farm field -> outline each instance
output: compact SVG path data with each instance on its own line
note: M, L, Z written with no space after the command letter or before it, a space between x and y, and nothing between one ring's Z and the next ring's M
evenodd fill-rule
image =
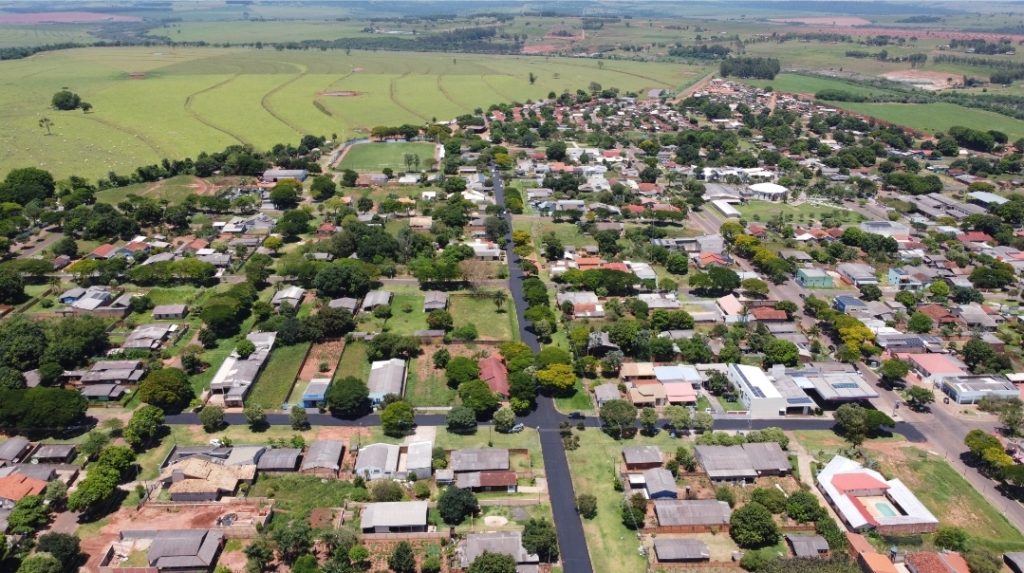
M180 175L156 182L141 183L100 191L95 194L98 202L111 204L115 205L126 199L130 195L137 195L158 201L165 200L172 205L180 204L188 195L195 193L202 187L201 180L191 175Z
M836 102L835 106L910 128L932 133L946 130L955 125L962 125L981 130L998 130L1007 134L1011 141L1024 136L1024 121L985 110L969 108L949 103L910 104L888 103L872 103Z
M435 145L427 143L416 143L390 142L388 143L375 143L354 145L348 151L338 166L339 169L351 169L357 171L379 171L389 167L396 172L404 171L407 167L404 160L406 154L419 155L421 168L429 167L434 161Z
M784 73L777 75L773 80L757 80L753 79L743 80L744 82L757 87L764 88L770 86L777 92L808 94L813 94L819 91L829 89L841 90L856 95L870 96L881 94L892 93L888 90L865 86L844 81L796 74L788 74Z
M50 23L37 25L0 25L0 48L41 46L50 44L73 43L88 44L98 40L90 35L86 26L73 24L57 24Z
M9 79L0 90L0 121L6 126L0 135L0 172L27 165L51 170L58 179L74 174L97 179L112 170L123 174L167 158L193 157L203 150L214 152L233 144L250 144L259 148L298 141L302 135L312 133L347 139L365 134L374 126L444 120L496 103L545 97L549 92L585 88L591 81L640 93L649 88L674 89L689 84L705 73L702 66L659 63L611 62L564 58L351 51L281 51L245 49L182 48L164 46L141 48L89 48L42 53L30 58L0 62L0 76ZM66 85L95 107L90 113L51 110L51 95ZM43 116L53 121L51 136L38 123ZM532 72L536 82L527 81Z

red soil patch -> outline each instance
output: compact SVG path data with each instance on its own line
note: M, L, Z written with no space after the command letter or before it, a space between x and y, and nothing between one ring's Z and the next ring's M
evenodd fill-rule
M915 70L911 69L888 72L881 74L884 78L891 80L908 83L930 90L940 90L955 87L959 85L963 85L963 75L952 73L933 71Z
M134 22L141 21L140 17L88 12L82 12L66 11L64 12L44 12L0 14L0 24L26 25L48 23L85 23L108 22Z
M299 374L299 380L306 381L316 378L333 378L334 372L345 346L345 341L341 339L322 342L315 344L310 350ZM329 370L325 372L321 372L319 368L320 362L325 362L329 365Z
M791 23L797 23L811 25L840 26L857 26L870 25L872 21L859 17L807 17L803 18L787 18L771 19L772 22Z
M521 53L526 54L543 54L556 52L561 49L559 46L548 44L537 44L539 45L525 46L522 48Z

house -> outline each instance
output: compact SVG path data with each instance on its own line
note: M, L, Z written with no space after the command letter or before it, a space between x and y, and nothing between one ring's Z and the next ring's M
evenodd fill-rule
M622 448L622 455L625 465L627 471L644 470L654 468L661 467L663 462L661 451L655 446L628 446Z
M621 350L619 346L611 342L608 332L600 331L590 333L588 340L588 345L587 350L590 355L599 357L603 357L609 352Z
M953 551L943 551L939 552L929 551L920 551L907 554L904 559L904 563L909 573L971 573L967 562L961 554Z
M122 349L155 350L159 350L170 338L175 333L179 330L177 324L159 323L152 323L138 326L127 336L121 346Z
M654 364L650 362L629 362L622 364L620 370L620 376L623 381L628 384L634 384L653 383L657 381Z
M478 472L464 472L455 474L455 486L461 489L468 489L472 491L495 491L512 493L517 491L517 477L515 472L511 471L480 471Z
M955 402L959 404L976 404L985 396L1002 399L1020 398L1020 391L1017 386L1001 375L982 374L984 375L967 375L944 377L941 382L941 390Z
M823 270L816 268L798 268L795 278L796 282L805 288L833 288L833 281L831 276Z
M788 457L778 444L774 442L752 443L733 446L696 446L695 453L698 461L712 481L752 481L757 477L771 475L788 475L791 471L791 465Z
M648 499L676 499L678 492L675 478L670 471L664 468L659 467L648 469L643 472L644 483Z
M264 450L260 455L256 465L259 472L293 472L298 470L302 452L300 448L270 448Z
M815 558L827 556L829 552L829 546L827 541L821 535L812 535L788 533L784 536L795 557L800 558Z
M863 310L867 308L867 304L863 301L851 295L841 295L834 298L832 306L837 310L846 314L850 314L851 312Z
M448 294L440 291L429 291L424 294L424 304L423 308L424 312L428 313L434 310L445 310L448 305Z
M787 187L773 183L767 182L753 184L748 186L746 195L753 199L776 202L784 200L790 190Z
M107 243L97 247L91 252L89 256L94 259L106 260L114 257L117 253L117 249L115 245Z
M659 407L667 404L667 395L664 386L656 382L654 383L632 385L628 390L628 395L631 402L638 408L651 407Z
M391 444L377 443L365 446L359 449L355 467L355 474L369 480L384 479L394 479L398 471L401 446Z
M917 307L916 311L926 315L932 319L933 323L939 326L950 325L954 325L959 323L960 319L948 309L938 304L924 304Z
M617 400L621 398L617 384L611 383L605 383L594 388L594 395L599 408L609 401L613 400Z
M738 390L740 402L746 407L752 417L757 418L775 417L785 415L788 409L788 404L786 399L771 381L760 367L738 364L729 364L726 374L733 386Z
M73 444L45 444L37 447L32 453L30 457L30 463L37 464L69 464L77 457L77 446Z
M275 307L279 307L283 304L287 304L292 307L297 308L300 306L305 295L305 290L297 286L289 286L278 291L272 296L271 304Z
M468 569L475 559L486 552L511 556L518 565L533 565L539 562L538 556L530 553L522 546L521 532L515 531L499 532L473 533L467 535L464 540L460 542L456 551L460 566L464 569Z
M104 402L118 401L126 394L127 390L119 384L93 384L91 385L79 388L80 393L89 401Z
M27 456L32 448L31 444L27 438L20 436L12 436L0 444L0 466L21 462Z
M381 403L386 395L391 394L402 396L404 392L406 376L406 364L403 359L393 358L388 360L376 361L372 362L369 378L367 384L370 393L369 398L374 405Z
M184 318L188 312L188 306L185 304L168 304L166 305L158 305L153 308L152 313L152 317L156 320L171 320Z
M414 474L417 479L430 479L433 469L433 441L424 440L422 441L414 442L402 447L400 451L399 476L411 479L410 475Z
M910 271L904 268L894 266L889 269L888 274L888 282L890 286L894 286L899 290L919 291L925 287L925 282L918 278L917 274Z
M684 500L660 499L654 501L655 514L659 527L666 532L694 533L708 531L715 527L720 531L728 529L731 514L731 510L726 502L714 500Z
M654 541L654 551L658 562L671 563L687 563L706 562L710 561L710 551L706 543L698 539L689 539L669 538L658 536Z
M177 502L206 502L219 500L221 496L234 494L240 483L252 483L256 474L256 464L229 465L200 456L191 456L167 465L162 471L158 479L167 488L170 500Z
M139 383L146 373L146 366L141 360L101 360L96 362L86 371L64 371L63 376L69 379L76 380L83 385L107 383L105 384L126 384L131 385Z
M504 397L509 396L509 384L508 371L501 356L497 354L493 354L478 361L478 365L480 372L480 379L486 383L492 392Z
M256 350L246 358L241 358L234 350L225 360L212 379L210 387L211 393L222 395L225 406L232 407L243 407L244 400L256 379L259 375L273 347L276 337L276 332L250 332L245 338L255 345Z
M309 383L303 393L301 400L301 408L321 408L326 402L326 395L331 383L331 378L313 378Z
M47 482L24 475L20 474L11 474L0 478L0 508L5 509L11 509L23 498L27 496L36 496L41 495L47 486Z
M883 535L897 535L926 533L936 531L939 521L899 479L887 480L878 472L864 467L856 461L837 455L818 474L816 480L819 489L836 512L850 529L856 532L874 529Z
M595 293L590 291L573 291L571 292L561 292L556 294L556 303L560 309L564 309L567 304L571 306L573 318L603 318L605 315L603 306Z
M648 309L652 311L662 309L671 310L678 309L682 306L680 302L673 293L641 293L635 298L647 304Z
M785 311L769 306L754 306L749 312L751 318L760 322L785 322L789 321L789 316Z
M315 440L308 448L299 470L301 474L313 475L326 478L336 478L340 469L340 465L344 450L344 443L339 440Z
M463 472L496 471L508 471L510 466L509 450L504 448L463 448L452 452L449 467L456 474Z
M359 307L359 303L358 299L345 297L345 298L332 299L328 304L329 308L345 310L354 315Z
M427 521L428 501L406 501L404 502L391 502L369 503L364 505L360 518L361 529L364 534L383 533L427 532Z
M886 237L908 237L911 233L911 228L900 222L884 220L878 220L874 221L863 221L858 225L861 231Z
M292 180L302 182L308 177L308 171L303 169L287 169L273 168L264 171L261 178L264 183L275 183L286 180Z
M910 363L912 369L917 372L923 381L935 383L946 377L956 377L968 375L967 368L963 362L947 354L927 353L906 354L902 358Z
M146 558L150 569L138 568L145 571L154 570L159 573L203 573L213 570L224 544L224 532L205 529L189 529L187 530L164 530L155 532L146 553Z
M375 290L368 293L364 298L361 308L364 311L371 311L377 307L390 305L393 295L391 292L384 290Z
M874 269L868 265L860 263L842 263L837 266L837 271L843 279L854 286L859 287L866 285L878 285L878 280L875 275Z

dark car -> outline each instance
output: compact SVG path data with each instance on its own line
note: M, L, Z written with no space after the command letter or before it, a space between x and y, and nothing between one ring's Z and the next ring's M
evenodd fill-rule
M569 414L568 417L571 419L577 419L581 420L585 418L584 414L578 411Z

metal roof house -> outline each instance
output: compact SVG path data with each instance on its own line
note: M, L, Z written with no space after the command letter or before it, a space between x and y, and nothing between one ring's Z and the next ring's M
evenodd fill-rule
M303 459L300 469L300 473L329 478L336 478L340 469L340 465L344 450L344 442L337 440L317 440L310 445Z
M521 533L517 531L506 531L469 534L459 545L457 551L459 562L462 568L468 568L476 558L486 552L507 555L511 556L517 564L534 564L539 562L538 556L530 553L523 547Z
M784 475L792 472L788 457L776 442L766 442L729 446L699 445L695 447L696 458L712 481L751 481L761 475Z
M359 302L356 298L343 297L345 298L340 298L329 301L328 306L333 309L341 309L349 311L351 314L355 314L359 306Z
M326 403L326 395L331 383L331 378L313 378L309 383L303 393L301 400L301 408L317 408Z
M643 474L648 499L664 499L668 498L675 499L678 493L678 490L675 479L671 472L664 468L659 467L646 470Z
M655 554L659 562L698 562L710 560L710 550L704 542L698 539L676 539L661 537L657 537L654 541Z
M622 454L627 470L637 470L661 467L663 462L661 450L654 446L648 446L628 446L622 448Z
M292 472L298 469L302 453L301 449L295 448L271 448L263 451L257 462L257 470L261 472Z
M262 181L266 183L275 183L286 180L293 180L303 182L308 176L308 171L303 169L287 169L273 168L264 171L262 175Z
M396 477L398 470L400 454L400 446L393 444L378 443L365 446L359 449L355 467L355 474L369 480L384 479L392 479Z
M504 448L465 448L452 452L449 466L455 473L475 471L509 470L510 466L509 450Z
M406 501L404 502L392 502L370 503L364 505L361 516L361 528L364 533L427 532L427 521L428 501Z
M406 364L403 359L393 358L389 360L377 361L372 363L367 385L369 389L369 400L375 405L381 403L386 395L391 394L402 396L404 392L406 377Z
M271 304L276 307L286 303L296 308L301 305L303 298L305 294L305 290L297 286L290 286L277 291L272 297Z
M199 572L211 570L215 565L224 543L224 534L219 531L203 529L194 529L190 530L168 530L156 532L147 551L147 560L150 566L160 572Z
M705 528L728 525L731 514L731 510L726 502L714 500L678 500L663 499L654 501L655 514L659 525L663 527L690 528L694 531L701 531Z
M809 535L786 533L785 538L797 558L815 558L824 556L829 553L829 546L825 538L819 535Z
M244 360L234 351L225 360L212 379L210 387L211 393L222 394L225 405L231 407L242 407L245 398L259 375L273 347L276 337L276 332L251 332L246 337L257 349Z
M384 290L375 290L366 294L363 300L361 307L363 311L370 311L379 306L385 306L390 304L392 299L393 294L391 292Z
M166 305L158 305L154 307L151 314L154 319L159 320L170 320L184 318L188 312L188 306L185 304L168 304Z
M429 291L424 294L424 312L429 312L435 310L443 310L447 308L448 304L448 294L440 291Z
M31 444L27 438L20 436L13 436L0 444L0 464L5 463L15 463L20 461L31 451Z

